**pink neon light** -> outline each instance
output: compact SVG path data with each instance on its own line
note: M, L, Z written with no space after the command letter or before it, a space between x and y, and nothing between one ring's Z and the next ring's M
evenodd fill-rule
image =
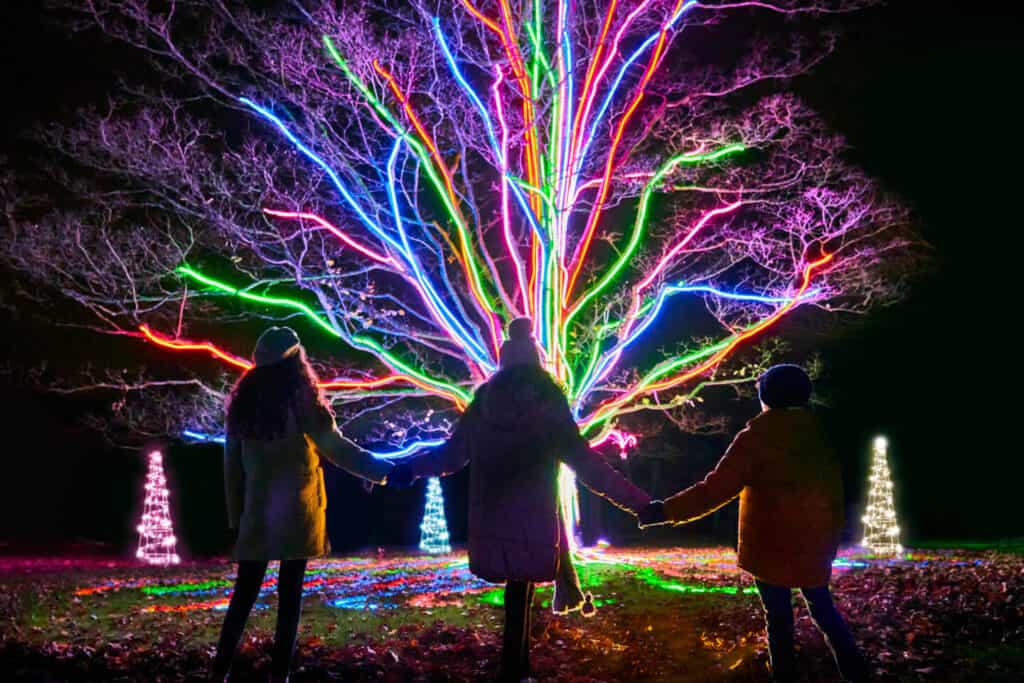
M617 150L630 120L644 98L646 86L652 77L663 52L671 19L680 11L684 0L677 0L676 4L662 28L653 53L632 102L620 120L608 151L603 178L594 207L589 217L581 240L576 249L571 262L571 274L564 290L565 302L569 299L580 273L595 232L597 224L603 211L603 205L610 190L610 182L615 166L615 158Z
M591 109L597 92L597 86L604 77L611 65L615 56L619 54L619 45L625 33L639 14L647 9L653 0L646 0L627 15L623 24L616 33L611 47L604 62L594 76L589 92L585 92L583 107L577 112L582 112L575 124L574 136L571 151L572 162L569 168L574 170L577 166L577 158L582 147ZM573 204L578 199L579 191L574 195Z
M611 429L598 440L590 442L591 448L597 448L611 440L619 449L621 458L625 459L627 455L628 450L636 447L638 443L638 437L631 433L617 429Z
M644 280L640 282L636 289L636 294L647 287L678 253L686 247L712 218L732 212L743 205L744 201L737 201L724 207L712 210L704 214L698 222L680 242L675 246L660 260L658 264Z
M397 269L402 271L402 266L390 256L385 256L357 243L331 223L317 214L302 212L292 212L263 208L264 213L271 216L289 219L303 219L313 221L336 236L349 247L376 261L391 265Z
M507 251L513 262L520 294L523 300L523 306L527 315L530 315L531 303L528 292L523 264L519 254L518 245L514 244L512 233L508 191L509 178L508 151L509 132L504 115L500 89L504 76L500 66L494 65L495 81L491 88L501 132L501 195L503 235Z
M717 365L741 343L771 327L799 302L808 288L814 271L834 259L834 253L828 253L805 267L800 287L793 297L773 314L745 332L736 336L726 347L712 356L708 360L685 373L660 382L637 388L617 398L611 399L601 404L587 422L599 419L610 411L637 398L641 394L650 393L670 388L702 374Z

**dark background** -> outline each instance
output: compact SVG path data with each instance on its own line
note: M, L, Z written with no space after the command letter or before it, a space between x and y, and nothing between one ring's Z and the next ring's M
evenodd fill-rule
M913 2L906 0L844 18L845 35L835 55L793 86L852 144L854 160L910 204L932 249L932 262L904 302L816 334L808 341L827 361L820 389L828 404L821 410L843 459L852 513L863 500L868 447L874 434L887 434L905 542L996 539L1024 535L1019 505L1022 448L1017 437L1019 264L1014 263L1019 233L1021 24L994 3ZM0 474L0 549L55 548L77 541L98 541L97 550L123 552L132 546L145 464L139 452L114 449L78 421L82 411L103 406L95 400L70 400L34 390L19 372L0 375L4 464ZM114 83L114 72L131 69L132 52L75 36L48 22L38 2L6 2L0 12L4 117L0 154L14 171L38 150L24 137L32 124L68 118L82 103L101 102ZM369 497L353 478L329 472L329 530L336 550L417 542L423 485L410 492L377 490ZM226 546L218 447L165 444L178 535L194 556L222 552ZM2 274L0 352L7 366L18 367L91 358L114 363L128 350L77 332L47 327L12 294L12 275ZM676 440L692 457L662 478L659 496L692 482L715 461L727 439ZM466 473L444 480L449 521L455 541L464 538ZM698 530L728 538L730 525L711 521ZM737 419L751 416L758 408L752 401L737 407ZM669 533L681 541L694 533L683 528Z

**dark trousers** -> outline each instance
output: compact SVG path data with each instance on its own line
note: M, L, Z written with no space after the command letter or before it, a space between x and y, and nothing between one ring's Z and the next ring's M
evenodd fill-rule
M250 612L259 594L268 565L265 561L239 561L236 581L224 621L213 666L214 675L219 678L227 675ZM278 598L279 602L271 664L271 673L276 676L285 676L289 669L294 648L301 611L302 592L306 563L306 559L281 560L278 577Z
M848 681L858 682L867 680L867 668L859 650L843 618L836 609L828 585L819 587L799 589L806 603L812 619L818 629L823 633L836 661L841 675ZM792 589L755 581L765 611L769 650L774 681L795 681L794 640L794 616L792 602Z
M535 588L532 582L510 580L506 583L504 600L505 622L499 681L519 681L530 676L529 652L531 619L531 609Z

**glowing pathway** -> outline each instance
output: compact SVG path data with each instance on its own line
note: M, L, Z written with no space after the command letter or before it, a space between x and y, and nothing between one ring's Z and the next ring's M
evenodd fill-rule
M305 582L306 601L317 601L330 608L366 610L408 608L462 607L471 604L501 604L502 587L482 581L470 574L464 552L440 556L400 556L335 558L310 562ZM730 596L755 593L751 578L737 568L735 552L720 548L619 549L599 548L577 552L577 564L584 588L593 592L598 606L615 604L602 593L602 585L611 579L636 581L652 588L680 594L720 594ZM114 593L136 593L145 604L138 609L143 612L183 612L226 608L233 581L233 571L228 570L219 578L194 578L182 572L102 582L78 587L75 597L96 599ZM863 552L843 551L834 563L834 573L853 571L877 564L909 564L934 563L956 565L979 562L949 553L926 553L908 552L896 558L876 558ZM267 607L266 598L276 591L276 568L270 569L256 607Z

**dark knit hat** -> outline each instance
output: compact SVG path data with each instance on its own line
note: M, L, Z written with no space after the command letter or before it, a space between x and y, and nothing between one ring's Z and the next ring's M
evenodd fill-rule
M516 365L540 365L540 358L532 334L532 322L530 318L522 317L511 321L508 326L508 339L502 345L500 352L500 368L505 368Z
M253 360L256 366L267 366L284 360L299 352L300 341L296 332L290 328L274 326L269 328L262 333L258 339L253 354Z
M780 364L770 368L761 375L758 380L758 392L760 400L770 408L785 408L802 406L808 404L812 391L812 383L806 372L799 366L791 364Z

